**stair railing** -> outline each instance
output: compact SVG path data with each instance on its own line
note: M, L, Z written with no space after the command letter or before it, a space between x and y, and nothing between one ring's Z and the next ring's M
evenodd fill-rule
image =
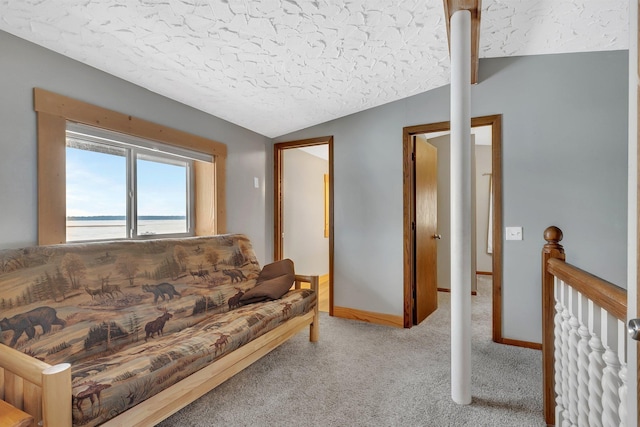
M547 425L608 426L625 426L627 420L626 401L627 387L626 383L627 371L626 355L627 333L625 323L627 307L626 290L565 262L565 252L560 242L563 237L561 229L552 226L545 230L544 237L547 242L542 251L543 390L544 400L544 414Z

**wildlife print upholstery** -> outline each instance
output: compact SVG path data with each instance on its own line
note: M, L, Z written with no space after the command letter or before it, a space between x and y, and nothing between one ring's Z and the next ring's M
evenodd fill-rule
M224 235L219 236L137 241L122 241L44 246L0 251L0 341L25 353L51 364L66 362L72 363L73 421L75 426L95 426L115 416L291 318L312 310L316 303L316 296L311 290L291 290L279 300L245 305L240 300L241 295L253 288L261 270L249 240L244 235Z

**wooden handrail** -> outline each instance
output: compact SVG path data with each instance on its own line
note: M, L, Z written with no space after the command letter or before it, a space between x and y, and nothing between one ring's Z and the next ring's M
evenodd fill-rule
M558 259L548 259L548 271L556 277L568 284L621 321L626 322L627 312L627 291L613 284L572 265Z

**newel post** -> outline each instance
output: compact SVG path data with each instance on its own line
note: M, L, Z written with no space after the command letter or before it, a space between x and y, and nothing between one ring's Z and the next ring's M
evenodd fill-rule
M542 252L542 346L543 368L543 399L545 420L547 425L555 425L555 403L554 380L554 321L555 309L554 286L554 277L548 270L548 259L555 258L565 261L565 255L563 247L559 242L563 239L563 232L556 226L550 226L544 232L544 238L547 242L544 246Z

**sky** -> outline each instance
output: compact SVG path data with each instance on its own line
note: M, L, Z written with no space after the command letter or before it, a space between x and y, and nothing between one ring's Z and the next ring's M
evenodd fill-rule
M67 216L98 216L109 215L126 216L126 157L72 148L67 147L66 153L67 199ZM184 168L177 166L143 160L138 160L138 216L155 215L177 215L184 216L186 207L186 179Z

